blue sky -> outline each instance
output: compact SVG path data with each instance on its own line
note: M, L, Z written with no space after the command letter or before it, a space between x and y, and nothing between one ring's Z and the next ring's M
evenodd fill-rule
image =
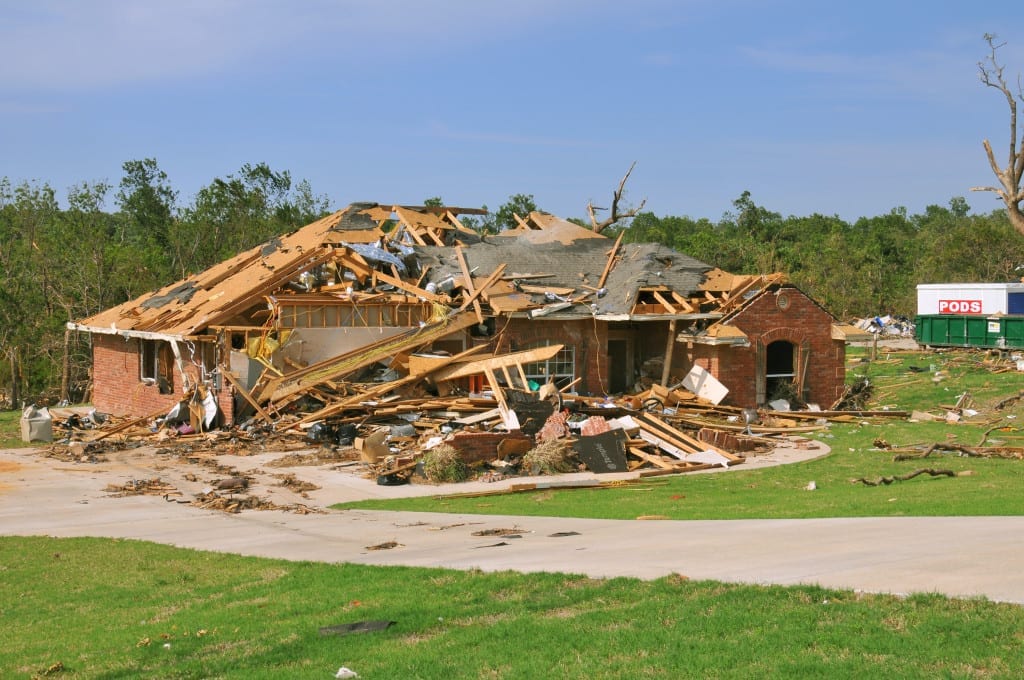
M912 213L963 195L977 212L1001 207L993 193L969 193L969 187L994 183L981 143L989 137L1002 161L1009 136L1007 102L978 80L977 64L988 52L981 35L993 31L1008 43L999 53L1013 79L1024 67L1024 5L1018 0L848 2L709 0L520 0L500 3L487 0L298 0L275 2L259 0L0 0L0 178L48 181L62 197L71 184L104 180L117 185L123 161L154 157L187 204L201 186L259 161L309 182L336 207L363 200L411 204L436 195L452 205L497 207L515 193L533 194L539 207L566 217L584 217L588 200L606 207L621 176L636 161L626 199L660 215L720 218L745 189L758 204L784 215L836 214L850 221L904 207Z

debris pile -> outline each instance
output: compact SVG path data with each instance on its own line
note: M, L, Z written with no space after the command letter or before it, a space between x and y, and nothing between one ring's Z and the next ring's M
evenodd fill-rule
M853 325L859 329L883 337L915 338L915 326L912 320L902 316L882 315L854 320Z
M155 443L196 461L212 455L288 451L288 464L359 462L381 484L480 477L487 479L582 470L600 473L670 474L741 464L745 457L770 448L772 436L816 431L826 420L850 415L810 409L811 395L836 396L842 381L844 342L868 335L841 323L778 274L735 276L658 243L627 243L539 211L517 219L518 228L483 236L463 223L486 211L444 206L409 206L360 203L240 254L207 270L68 326L93 335L95 362L122 367L138 359L139 401L125 404L124 392L97 378L95 395L137 416L98 424L66 421L67 440ZM770 405L757 410L725 405L728 389L711 372L731 361L750 373L732 380L762 384L742 400ZM800 323L801 344L789 332ZM766 371L768 344L774 369Z

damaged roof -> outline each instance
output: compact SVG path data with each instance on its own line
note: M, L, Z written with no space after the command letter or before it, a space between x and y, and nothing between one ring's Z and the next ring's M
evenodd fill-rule
M529 220L543 226L538 229L520 228L484 238L463 248L468 267L474 275L484 275L506 263L505 277L534 288L571 289L581 292L592 292L585 305L575 305L559 312L560 316L621 316L630 314L641 288L662 286L688 297L699 290L711 266L660 244L644 243L619 245L614 264L602 282L602 276L612 254L613 240L565 220L541 213L532 213ZM450 277L460 277L462 272L453 249L440 247L420 247L415 250L423 266L430 265L428 280L436 284Z
M494 314L518 312L562 318L595 317L602 319L720 318L754 277L734 276L658 243L621 243L577 224L539 211L518 219L519 228L484 237L460 223L458 214L486 214L481 209L438 206L404 206L357 202L346 208L172 284L67 326L84 331L142 337L190 337L213 327L261 325L281 298L316 293L355 305L372 297L427 301L457 307L461 288L462 308L472 303L479 319L482 300ZM331 278L311 276L316 271Z
M372 214L377 204L354 204L286 235L277 237L187 278L72 324L73 328L101 333L116 333L127 331L137 334L151 333L175 336L193 335L210 325L224 322L268 293L310 268L330 260L333 254L332 244L340 241L339 235L344 233L346 241L376 242L383 234Z

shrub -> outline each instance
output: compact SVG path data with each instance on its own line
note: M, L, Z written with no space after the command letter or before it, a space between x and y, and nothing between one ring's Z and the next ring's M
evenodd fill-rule
M441 445L424 453L422 460L424 472L429 480L442 483L464 481L468 476L468 470L458 451L450 445Z
M552 474L571 472L576 471L576 466L572 458L573 450L562 440L549 440L541 443L526 453L523 458L523 466L533 474L539 473Z

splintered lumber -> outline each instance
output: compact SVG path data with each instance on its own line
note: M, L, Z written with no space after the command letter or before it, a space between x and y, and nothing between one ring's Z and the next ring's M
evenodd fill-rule
M109 429L105 430L99 435L90 439L89 442L94 442L99 441L149 420L165 414L169 410L165 407L160 410L148 415L128 421Z
M435 370L432 375L432 379L435 383L483 373L487 370L492 370L513 367L519 364L527 364L546 360L555 356L565 346L558 344L527 350L514 352L468 362Z
M468 298L464 300L458 311L460 312L468 308L469 305L474 303L479 296L485 295L491 286L500 278L506 267L505 263L500 264Z
M897 453L893 458L894 462L927 458L934 452L943 451L954 451L960 454L970 457L1013 459L1019 460L1024 459L1024 448L1018 447L973 447L952 443L932 443L921 453Z
M224 370L222 374L231 384L234 388L256 411L267 423L271 422L272 418L253 398L249 392L241 385L236 376L230 371Z
M628 450L630 454L654 465L659 468L667 470L678 470L677 465L665 460L659 456L653 455L646 452L641 448L634 446L629 446Z
M598 283L597 288L603 288L614 263L619 248L625 232L625 230L619 232L618 236L611 250L606 264Z
M413 284L406 282L399 277L391 276L377 270L375 270L372 275L378 280L392 285L410 294L422 299L441 304L446 303L446 298L417 287Z
M649 433L689 453L696 453L709 450L717 453L733 463L743 462L743 458L706 442L701 441L679 430L650 414L639 414L634 418L639 427Z
M467 264L461 245L455 247L455 251L457 259L464 277L464 284L470 296L468 299L472 305L476 316L479 323L483 323L484 319L481 306L473 286L471 273Z
M425 344L467 327L473 323L472 317L467 315L456 315L445 320L407 331L300 370L268 381L257 400L272 404L281 401L292 395L342 377L364 367L390 357L403 350Z
M411 375L392 381L383 383L378 386L326 406L282 428L283 431L318 421L358 405L363 402L371 400L375 397L386 394L399 387L422 380L431 373L416 375ZM459 360L484 348L484 346L477 346L449 358L451 362Z
M552 293L556 295L568 296L573 294L577 291L573 288L554 286L549 287L533 285L522 284L518 287L523 293L537 294Z
M801 434L819 431L827 429L827 425L812 425L789 427L776 427L749 425L750 432L761 434ZM749 426L723 423L709 419L687 416L676 415L672 418L681 423L686 423L698 427L703 427L738 432L747 430Z

